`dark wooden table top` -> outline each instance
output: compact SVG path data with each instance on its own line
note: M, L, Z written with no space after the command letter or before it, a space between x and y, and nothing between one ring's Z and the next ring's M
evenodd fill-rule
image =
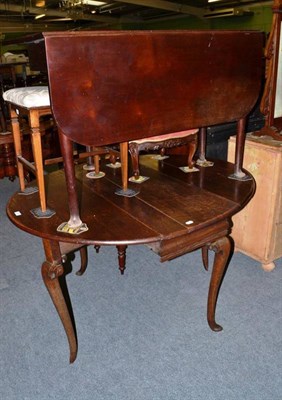
M135 244L162 242L178 237L179 239L199 234L209 227L227 219L240 210L253 194L255 186L254 181L238 181L227 178L232 172L233 164L217 160L212 168L199 168L199 172L187 173L182 172L179 167L185 164L185 158L178 156L173 156L160 162L153 159L150 155L141 156L141 166L143 175L150 176L149 180L137 186L140 192L136 197L130 198L121 197L115 194L115 189L121 185L120 170L112 169L106 166L101 166L106 175L103 179L94 180L87 178L84 170L80 167L76 169L76 174L82 221L86 223L89 230L79 235L74 236L57 232L57 228L60 224L68 219L68 211L67 194L65 188L65 177L63 171L52 173L47 179L47 202L50 208L56 210L56 214L50 219L38 219L33 217L29 210L38 205L38 193L26 197L18 193L13 196L8 205L8 214L13 223L21 229L39 237L56 240L61 242L104 245ZM166 256L159 250L160 257L171 258L176 255L173 251ZM181 253L191 249L177 249ZM19 211L21 216L15 215Z
M214 125L238 120L246 117L256 103L260 90L262 75L263 33L252 31L234 31L182 30L146 31L112 31L50 32L44 33L45 40L51 102L54 117L63 134L75 142L86 145L100 146L158 135ZM62 53L62 48L68 50Z
M245 179L242 169L246 117L255 105L259 94L262 80L263 35L259 32L249 31L166 30L156 31L114 31L50 32L44 33L50 92L53 116L57 124L69 195L69 225L71 229L78 227L83 219L78 211L78 202L74 179L72 151L72 142L90 146L104 146L119 142L121 151L123 191L127 196L127 143L132 140L200 128L200 158L204 159L205 127L236 121L237 127L234 175L235 179ZM67 49L62 53L61 48Z

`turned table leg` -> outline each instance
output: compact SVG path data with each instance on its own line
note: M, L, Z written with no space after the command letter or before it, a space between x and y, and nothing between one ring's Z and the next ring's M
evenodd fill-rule
M125 268L126 257L126 253L127 245L118 245L116 246L118 253L119 270L123 276L126 266Z
M5 177L9 177L10 180L13 181L17 175L16 161L15 158L14 146L13 143L4 143L0 145L0 179Z
M215 252L214 264L213 267L210 284L208 296L207 315L208 323L210 327L213 331L221 331L222 327L215 322L215 312L216 304L220 286L224 273L226 269L231 250L231 241L229 237L223 237L210 245L209 248Z

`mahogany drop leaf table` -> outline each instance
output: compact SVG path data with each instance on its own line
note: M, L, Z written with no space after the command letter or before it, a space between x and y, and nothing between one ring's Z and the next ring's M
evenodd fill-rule
M142 169L150 179L142 184L139 194L131 198L118 196L114 193L121 183L121 171L105 167L107 176L100 180L88 179L84 170L79 165L76 170L76 183L81 206L82 219L87 223L89 230L78 235L73 235L56 231L59 224L66 220L68 213L68 201L63 170L55 172L47 176L47 202L57 213L50 218L40 219L34 217L30 212L38 202L38 192L24 198L20 192L14 193L7 206L7 213L12 222L19 228L42 239L45 252L45 259L42 266L43 279L63 324L69 342L71 363L75 360L77 355L77 338L70 304L65 298L60 285L60 276L65 274L66 259L75 251L79 249L82 256L79 276L85 271L87 263L86 247L90 245L97 247L108 245L117 246L119 267L123 274L125 267L125 253L127 247L142 244L148 246L159 255L161 261L167 261L197 249L202 249L204 267L208 269L208 249L213 250L215 254L208 296L207 317L210 328L215 331L223 329L215 322L215 311L217 298L222 279L232 252L232 241L229 236L232 224L231 217L245 205L253 195L255 190L255 183L253 179L242 181L233 180L229 178L234 168L233 164L217 160L212 168L199 167L198 173L187 174L180 170L186 158L181 156L174 156L159 162L147 155L140 158ZM102 251L97 256L97 263L103 255ZM143 260L137 260L141 268Z

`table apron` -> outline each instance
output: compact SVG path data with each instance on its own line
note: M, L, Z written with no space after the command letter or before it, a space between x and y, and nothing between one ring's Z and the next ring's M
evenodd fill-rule
M166 239L153 243L148 245L151 249L159 255L162 262L167 261L192 251L203 247L208 245L223 237L228 236L231 232L231 220L226 219L215 224L213 224L209 227L205 227L197 231L196 231L182 235L176 238Z

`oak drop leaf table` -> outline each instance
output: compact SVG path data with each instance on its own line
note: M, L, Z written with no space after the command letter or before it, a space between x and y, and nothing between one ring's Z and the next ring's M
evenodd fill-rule
M47 177L47 202L57 213L50 218L40 219L34 217L30 212L38 202L38 192L23 198L20 192L14 193L7 206L8 216L17 227L31 234L42 238L45 254L42 270L43 279L63 324L69 342L70 352L70 362L75 361L77 354L77 339L72 313L61 289L59 277L65 273L64 267L67 256L80 249L82 257L79 275L84 272L87 262L87 245L98 246L108 245L117 246L118 252L119 268L123 274L125 267L125 254L127 246L145 244L159 255L161 261L167 261L197 249L202 249L204 266L208 270L208 249L213 250L215 254L208 296L207 317L210 328L215 331L223 329L215 322L215 310L218 293L227 264L232 252L232 241L229 236L232 225L231 217L245 205L253 195L255 190L254 180L238 181L229 178L235 168L233 164L218 160L212 168L199 168L199 173L187 174L179 169L185 162L185 157L173 156L160 162L146 155L140 157L142 169L150 179L143 183L138 195L131 198L116 195L115 191L121 184L121 172L106 167L106 176L100 180L92 180L87 178L81 166L76 167L76 181L80 203L82 218L90 229L78 235L71 235L57 231L57 226L68 218L68 203L64 172L58 170ZM103 257L102 251L96 258Z

